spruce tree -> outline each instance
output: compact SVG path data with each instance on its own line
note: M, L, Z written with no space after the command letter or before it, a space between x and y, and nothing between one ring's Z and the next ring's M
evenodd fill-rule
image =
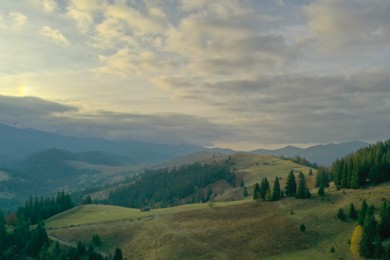
M380 214L380 218L381 220L379 226L379 231L382 237L383 238L385 239L390 237L390 208L389 204L385 201L384 201L381 208Z
M306 186L305 178L303 174L303 173L300 172L299 175L299 183L296 193L296 198L300 199L304 199L305 198Z
M357 218L357 213L353 203L351 203L349 209L349 217L354 220Z
M358 220L358 224L362 226L363 226L365 217L366 216L366 212L368 207L366 200L364 199L361 204L361 208L359 212Z
M113 260L121 260L123 259L122 252L120 248L116 248Z
M305 193L305 197L306 199L310 199L311 198L311 194L308 188L306 186Z
M285 196L288 197L295 196L296 192L296 184L295 177L293 171L294 170L291 170L288 176L285 189Z
M278 201L280 199L281 191L279 182L279 178L277 177L275 177L274 186L273 185L272 200L274 201Z
M268 190L270 190L270 186L268 181L266 177L262 179L260 186L260 196L264 201L265 199L265 197Z
M374 253L373 255L375 259L380 259L383 254L383 247L379 233L377 231L377 233L374 240Z
M325 193L324 189L324 185L321 183L318 191L318 195L322 197L323 197Z
M369 207L366 212L366 215L364 221L362 237L359 246L360 255L363 257L368 258L372 257L374 254L374 243L376 232L376 221L374 217L374 214L373 207Z
M245 185L244 187L243 196L245 199L248 195L247 187Z
M337 212L337 218L342 221L345 221L346 219L346 217L342 208L339 208Z

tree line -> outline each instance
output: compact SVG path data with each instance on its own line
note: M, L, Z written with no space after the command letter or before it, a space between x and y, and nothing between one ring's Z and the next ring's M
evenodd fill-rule
M390 259L390 244L384 245L383 241L390 238L390 205L385 199L383 202L379 214L379 220L375 215L375 209L374 205L368 206L366 200L362 200L360 211L355 211L353 204L351 204L349 217L354 220L357 220L357 225L352 234L350 251L357 255L359 255L367 259ZM345 217L341 220L345 221ZM340 218L338 212L338 218Z
M390 140L381 143L381 141L367 147L359 149L355 152L333 162L332 167L333 179L337 187L342 188L359 188L366 185L375 185L390 180Z
M276 201L282 198L287 197L295 197L298 199L306 199L311 198L310 192L306 184L306 179L303 173L299 171L298 178L298 184L297 184L293 169L288 175L285 188L281 189L279 181L279 177L275 177L274 186L273 184L272 192L270 186L268 179L266 177L262 179L261 183L256 183L253 192L253 199L257 200L261 199L267 201Z
M115 251L114 258L108 257L104 257L94 249L93 243L96 243L96 237L92 237L92 241L89 245L79 242L76 248L60 248L58 242L54 243L50 241L45 228L43 220L53 215L64 211L70 208L74 205L68 194L64 192L59 192L56 197L38 198L31 198L21 207L15 212L9 213L6 217L0 209L0 259L8 259L12 260L25 259L92 259L100 260L107 259L122 259L122 255L119 248Z
M19 207L16 214L19 219L24 219L28 224L33 225L38 223L38 222L48 218L59 213L67 210L75 206L71 199L70 195L63 191L57 193L56 197L48 197L44 198L42 197L38 198L38 197L35 198L31 197L26 201L24 206Z
M211 196L213 192L209 185L214 183L219 180L226 180L230 185L235 186L235 175L230 169L230 165L228 161L217 163L195 163L177 168L169 169L147 170L142 174L135 178L127 187L121 188L110 193L108 198L104 203L121 206L140 208L146 205L150 205L154 207L166 207L189 203L204 202L210 200Z

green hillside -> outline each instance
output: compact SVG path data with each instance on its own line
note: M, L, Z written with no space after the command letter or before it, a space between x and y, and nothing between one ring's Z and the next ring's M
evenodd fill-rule
M78 207L48 220L46 224L50 236L67 241L90 241L93 234L97 234L101 237L102 246L98 249L107 252L112 252L115 247L121 247L127 259L260 259L264 258L277 259L335 259L342 257L349 259L361 259L349 253L349 240L356 223L348 218L345 223L335 218L337 209L341 207L347 212L349 204L353 202L358 209L363 198L367 200L368 204L374 204L378 209L385 194L390 194L390 184L384 184L370 189L338 191L333 188L326 189L326 194L323 198L316 196L309 200L299 200L292 198L284 199L277 202L255 202L248 200L210 204L194 204L162 209L153 209L149 212L142 212L136 209L97 205L87 205ZM301 223L306 226L306 230L303 234L298 227ZM336 250L333 254L329 251L332 247Z

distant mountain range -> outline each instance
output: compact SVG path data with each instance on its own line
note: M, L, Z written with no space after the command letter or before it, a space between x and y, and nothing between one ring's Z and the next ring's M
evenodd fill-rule
M223 153L232 153L235 151L228 149L210 149L200 146L183 144L179 145L155 144L129 141L110 140L106 139L81 137L65 136L54 133L41 131L29 128L20 128L8 125L0 124L0 165L15 160L19 160L28 155L36 152L52 148L57 148L71 151L72 152L87 152L83 155L91 160L98 160L96 151L100 152L99 156L103 153L107 155L110 154L112 163L121 164L145 164L156 163L174 159L178 157L205 150L213 151ZM108 160L107 156L105 156L104 160Z
M157 168L179 166L198 161L204 161L222 158L227 155L232 155L237 152L231 149L209 148L193 145L174 145L158 144L79 137L63 136L59 134L40 131L29 128L24 128L0 124L0 208L5 209L14 208L25 200L29 196L39 196L53 194L60 190L74 191L116 183L148 167ZM337 158L342 157L368 144L360 141L355 141L338 144L316 145L305 149L291 146L275 150L268 150L260 149L252 151L253 154L270 155L289 157L299 156L321 165L329 165Z
M272 155L277 156L292 157L297 156L305 158L310 162L318 163L319 165L330 166L335 159L343 157L348 154L360 148L367 146L369 144L361 141L351 141L335 144L334 143L323 145L317 145L306 148L300 148L293 146L287 146L280 149L272 150L258 149L251 152L253 153L263 155Z

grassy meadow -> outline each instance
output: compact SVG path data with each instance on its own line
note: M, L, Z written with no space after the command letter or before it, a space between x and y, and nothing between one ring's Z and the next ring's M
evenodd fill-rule
M327 188L325 197L319 197L314 186L315 176L308 176L309 168L277 157L241 153L231 156L237 179L237 187L233 188L221 181L212 185L216 203L207 203L191 204L142 212L138 209L104 205L82 205L51 218L45 222L49 235L64 242L90 241L94 233L101 237L102 243L98 250L108 253L113 253L116 247L120 247L127 259L320 259L361 259L350 253L348 242L356 223L348 218L344 223L335 217L338 209L343 208L346 215L352 202L358 210L363 199L379 208L383 198L389 199L390 191L390 184L383 184L372 188L353 190L337 190L333 187ZM275 176L281 176L281 187L285 187L285 180L290 170L301 171L305 174L308 186L311 190L312 199L302 200L288 198L275 202L254 202L251 198L253 185L264 177L268 178L272 187ZM242 178L250 194L247 198L242 198L242 188L238 186ZM302 223L307 229L303 232L298 229ZM335 252L329 252L333 246Z

